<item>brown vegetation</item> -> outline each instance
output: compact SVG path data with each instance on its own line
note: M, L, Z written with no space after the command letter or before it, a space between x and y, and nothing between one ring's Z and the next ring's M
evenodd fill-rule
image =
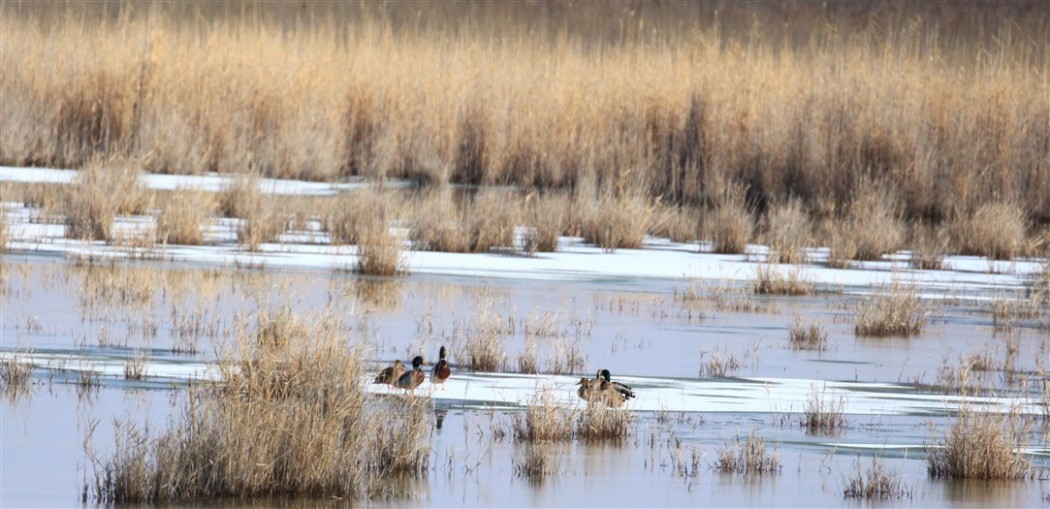
M810 433L834 434L846 425L846 420L844 416L845 398L833 399L827 399L814 388L805 406L804 412L805 416L801 425Z
M920 302L915 286L908 285L895 278L891 284L881 292L864 300L856 319L855 334L861 336L908 336L921 333L930 310Z
M1028 249L1026 238L1027 222L1025 210L1015 203L1003 202L994 202L981 205L973 212L959 218L952 227L953 234L962 254L982 256L998 260L1008 260L1027 253Z
M726 445L719 450L719 456L714 468L717 472L726 474L730 473L755 474L778 473L782 467L777 453L766 451L765 440L750 433L745 441L738 437L736 450Z
M8 395L13 395L25 392L33 368L32 364L22 359L18 354L15 354L0 360L0 391Z
M770 265L758 265L755 270L755 279L752 284L752 289L755 294L764 295L787 295L791 296L808 295L814 292L814 284L803 276L800 268L793 268L785 275L778 269Z
M619 442L625 440L633 431L635 415L630 411L615 409L603 404L590 404L581 412L576 425L576 435L579 439L587 441L606 441Z
M996 414L965 407L960 409L956 420L944 437L943 445L927 444L927 467L930 476L935 478L994 479L1021 479L1029 476L1031 472L1031 461L1026 459L1022 449L1027 441L1027 430L1023 417L1016 413Z
M801 317L796 317L794 324L789 332L789 343L792 350L814 350L823 351L828 349L828 333L819 322L813 321L807 325Z
M800 200L794 199L784 204L775 205L765 216L765 238L770 250L767 260L770 263L800 264L806 262L806 254L805 249L812 246L813 229L809 213Z
M112 228L115 217L119 214L140 214L145 212L151 199L141 185L137 172L124 163L94 161L77 175L76 181L66 189L66 196L64 200L64 212L68 229L67 236L72 238L94 240L110 240L113 235Z
M853 475L848 479L848 483L843 493L844 498L857 498L883 500L889 499L912 498L914 489L905 484L903 479L899 474L887 471L883 465L879 462L877 457L873 457L869 468L863 471L858 457Z
M238 340L232 351L221 352L222 374L218 384L193 388L177 419L164 433L154 436L127 424L116 427L116 449L110 457L92 457L94 478L85 489L85 496L101 502L170 502L224 497L295 496L393 497L398 478L418 478L426 474L430 450L429 425L422 399L408 398L382 402L369 402L364 387L360 348L348 346L338 320L329 312L303 321L286 312L261 315L256 329L240 322L237 327Z
M548 390L541 389L529 400L524 416L520 413L515 416L512 424L513 434L516 440L529 442L534 441L567 441L573 437L573 425L577 412L574 408L561 405L556 401L554 395Z
M83 168L92 160L120 157L158 173L249 173L262 176L330 180L346 177L405 178L428 184L508 184L545 190L572 189L592 181L595 195L634 200L621 208L656 202L696 207L718 252L739 252L751 236L754 215L769 217L771 234L778 207L804 207L815 221L848 221L855 250L834 250L833 261L874 258L901 247L901 220L940 223L966 217L998 225L965 249L998 257L1016 256L1017 224L1050 222L1050 194L1046 193L1050 107L1043 75L1049 19L1040 2L1014 2L985 6L902 3L884 5L790 2L771 4L608 3L552 4L527 2L404 4L266 2L249 6L208 2L139 3L111 2L5 2L0 20L5 39L0 77L0 164ZM600 245L627 247L637 241L641 216L631 216L624 235L589 229ZM772 237L776 253L791 259L791 247ZM735 203L725 199L733 188L746 190ZM76 236L105 237L90 226ZM998 203L1011 203L1012 211L988 209Z
M178 189L168 197L168 199L157 219L156 236L157 241L164 244L199 245L204 242L204 234L202 227L207 220L211 219L216 208L214 194L198 190Z

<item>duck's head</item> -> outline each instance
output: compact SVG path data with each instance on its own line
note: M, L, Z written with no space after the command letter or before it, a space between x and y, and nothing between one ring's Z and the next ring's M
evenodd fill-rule
M606 382L611 382L611 374L609 370L607 369L601 369L598 374L598 378L603 378Z
M443 361L446 357L446 348L443 346L441 346L439 352L439 359Z
M399 360L395 360L394 365L395 368L399 368L404 366L403 365L402 361L398 359Z
M417 356L413 359L412 364L414 369L418 369L420 366L426 364L421 356Z
M584 387L585 388L591 387L592 379L586 378L581 377L580 380L574 385L579 385Z

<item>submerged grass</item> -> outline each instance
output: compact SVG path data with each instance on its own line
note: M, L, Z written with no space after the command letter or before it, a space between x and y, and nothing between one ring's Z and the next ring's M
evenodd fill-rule
M117 426L115 451L107 457L97 457L88 449L95 477L85 487L85 497L103 503L160 503L233 497L294 496L393 497L397 478L419 478L426 474L429 457L429 426L422 401L414 397L390 402L373 402L366 397L360 347L347 345L339 320L329 312L301 319L290 313L281 311L261 315L255 328L245 321L237 323L237 343L220 354L221 377L217 384L193 387L175 420L162 434L154 435L129 424Z

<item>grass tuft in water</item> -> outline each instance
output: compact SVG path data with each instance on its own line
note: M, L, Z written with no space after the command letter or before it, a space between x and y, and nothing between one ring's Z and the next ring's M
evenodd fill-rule
M856 498L882 500L907 498L911 499L913 495L913 488L906 485L900 475L886 470L876 457L872 457L871 466L862 471L860 459L856 460L854 472L848 481L843 493L844 498Z
M764 439L758 437L751 433L744 441L738 436L735 450L727 445L720 448L717 461L714 467L715 471L725 474L738 473L747 475L756 474L778 474L782 467L778 456L775 452L767 451Z
M883 291L865 300L862 304L855 325L855 334L859 336L908 336L921 334L930 310L923 305L914 286L905 284L895 278L889 287Z
M236 324L237 343L219 354L220 380L213 385L192 387L173 424L157 436L128 424L118 426L113 454L100 458L88 450L95 478L85 487L85 498L104 503L169 503L194 500L283 496L396 497L399 480L425 477L430 455L430 428L423 399L411 398L376 402L366 396L361 348L347 345L345 331L334 313L326 312L301 319L289 312L280 311L262 316L254 329L245 319Z
M962 407L955 421L945 435L941 444L926 444L928 474L934 478L989 479L1023 479L1031 476L1031 460L1025 458L1023 450L1027 440L1028 425L1020 413L998 414L979 411L969 407Z

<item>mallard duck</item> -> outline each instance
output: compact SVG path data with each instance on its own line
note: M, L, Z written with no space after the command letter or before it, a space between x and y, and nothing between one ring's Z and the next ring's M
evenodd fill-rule
M406 372L399 377L395 383L395 387L410 391L414 391L415 388L422 384L425 378L425 374L420 366L426 364L421 356L416 356L412 361L413 369L414 370Z
M378 373L373 382L377 384L385 384L389 386L393 386L405 372L404 366L401 360L396 360L393 365L385 368Z
M620 382L613 382L611 379L611 372L607 369L602 369L598 371L596 378L601 380L601 388L604 390L607 386L611 386L615 390L621 394L625 400L635 398L636 395L631 387Z
M443 389L445 381L450 377L452 373L447 361L446 360L446 349L443 345L439 351L439 360L432 370L431 377L431 384L441 384Z
M613 408L619 408L625 404L626 398L616 389L612 385L597 378L581 378L577 384L581 387L576 391L580 398L591 403L600 403Z

